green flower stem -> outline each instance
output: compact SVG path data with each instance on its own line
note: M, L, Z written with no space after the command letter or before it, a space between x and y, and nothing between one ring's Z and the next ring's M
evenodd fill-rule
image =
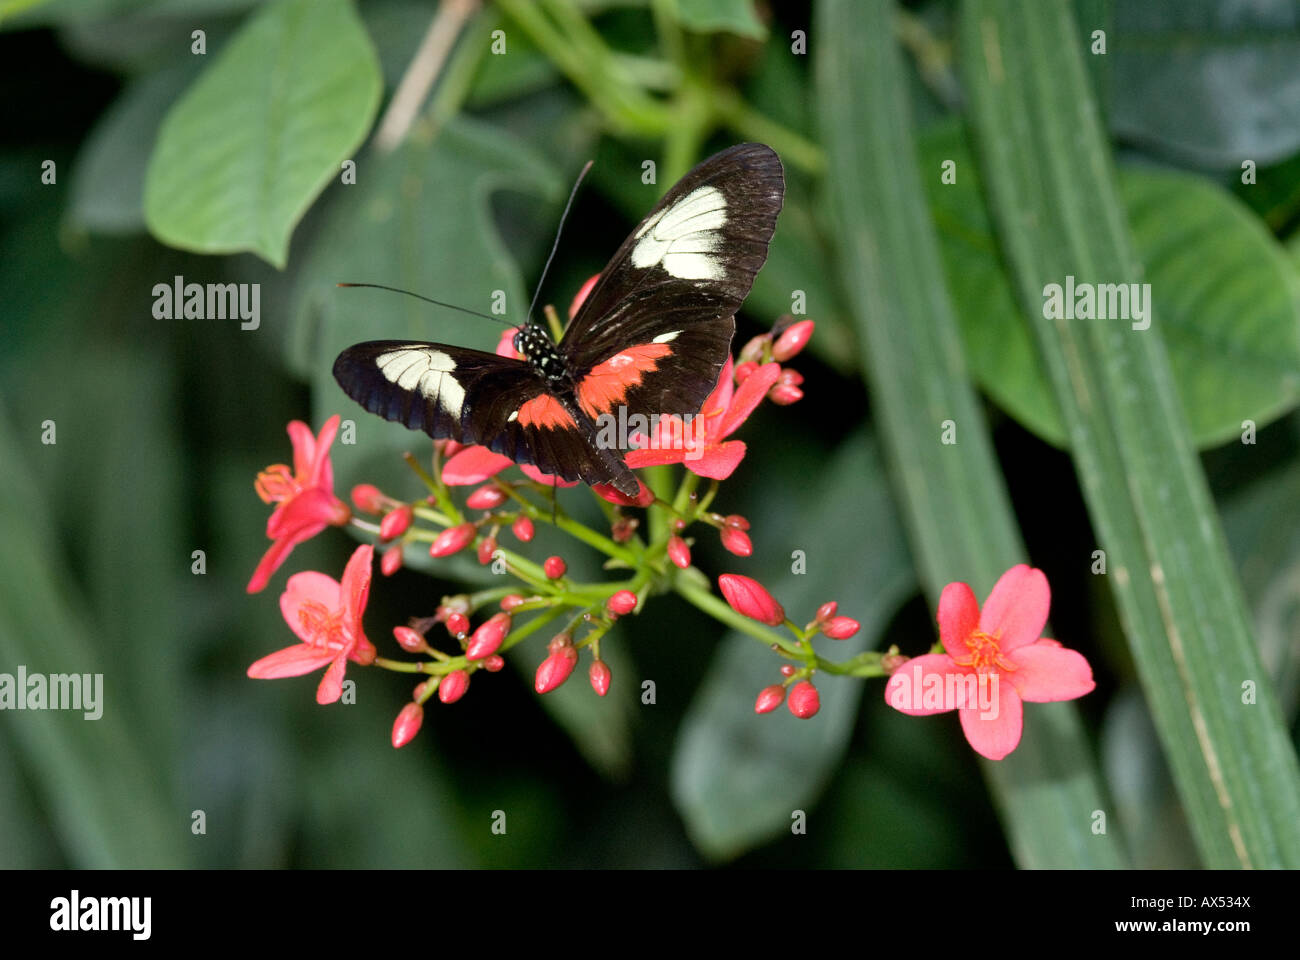
M518 592L513 586L505 586L486 589L470 594L468 598L470 612L474 612L489 604L497 603L506 596Z
M435 523L445 528L455 525L456 521L454 521L443 513L423 505L413 505L413 511L414 515L424 520Z
M563 608L556 607L539 614L522 626L514 630L505 638L500 649L503 653L559 617L563 612Z
M420 661L414 662L393 660L377 656L371 665L394 672L413 673L430 673L430 668L436 665L431 661Z
M407 464L417 475L435 497L438 507L448 520L447 526L455 525L463 522L463 516L453 503L445 484L431 475L422 467L411 453L407 452L403 456ZM439 456L435 447L434 459L436 471L440 472L438 468Z

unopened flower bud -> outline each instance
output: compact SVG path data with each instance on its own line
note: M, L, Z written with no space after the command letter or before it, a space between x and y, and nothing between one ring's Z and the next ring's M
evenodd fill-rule
M788 708L793 715L801 719L806 719L815 715L820 710L820 700L818 691L810 681L805 680L795 684L790 690L787 704Z
M823 626L822 631L825 635L833 639L846 639L857 633L860 628L859 622L847 616L835 616Z
M724 527L721 532L721 542L725 549L737 556L747 557L752 554L753 548L751 538L742 530L731 527Z
M578 662L578 652L572 645L571 638L564 634L559 634L548 646L550 653L538 668L535 678L535 690L541 695L557 688L567 680Z
M494 536L489 536L481 540L477 548L477 556L478 562L482 565L487 565L491 562L498 545Z
M484 659L496 652L509 632L511 625L511 616L506 613L497 613L478 627L471 637L466 650L466 658L470 661Z
M738 359L740 363L750 362L761 363L773 336L769 333L758 335L750 339L741 350Z
M518 594L509 594L501 599L500 606L502 611L509 612L526 602L524 597Z
M516 538L522 542L528 542L533 539L535 532L533 521L527 515L521 515L514 522L511 529Z
M403 547L399 544L392 546L385 550L381 557L381 573L385 576L392 576L397 570L401 568L403 560Z
M444 703L449 704L457 701L464 695L468 688L470 679L467 670L456 670L443 677L439 685L438 692L439 699Z
M818 623L823 623L835 616L837 609L837 601L829 601L820 605L816 613L815 620Z
M507 494L499 487L493 484L486 484L473 491L467 499L466 506L471 509L491 510L499 506L507 500Z
M385 514L380 524L379 533L381 541L387 541L401 536L409 528L413 518L413 509L410 504L403 504Z
M430 548L430 555L435 558L451 555L461 550L474 539L476 532L475 524L467 522L444 530L435 539Z
M467 617L462 613L450 613L446 619L446 626L448 631L451 636L458 638L464 637L468 632L470 627L470 623Z
M603 660L594 660L589 669L589 678L593 689L599 696L603 697L607 694L611 680L611 670Z
M772 348L772 358L778 362L783 363L795 356L805 347L814 332L815 324L812 320L806 319L795 323L785 329L777 339Z
M399 711L392 729L391 739L394 748L399 748L410 742L418 733L422 724L424 712L422 706L417 703L408 703Z
M624 589L616 592L606 602L607 611L616 615L625 615L630 613L636 608L638 601L637 595L631 591Z
M781 675L788 678L793 676L797 669L793 664L786 663L782 665L780 668Z
M785 687L780 684L774 684L764 688L759 692L754 708L756 713L761 714L773 711L784 702L786 695Z
M790 405L802 399L804 395L800 388L792 385L778 383L771 388L767 395L772 402L778 405Z
M592 486L592 490L603 499L616 505L632 507L632 506L641 507L647 506L654 501L654 495L645 484L638 479L638 493L634 496L628 496L609 484L597 484Z
M778 376L777 384L784 384L799 387L804 383L804 376L798 371L792 368L782 368Z
M560 556L550 556L544 561L543 568L544 572L548 579L554 580L563 577L567 569L565 561Z
M422 652L428 650L428 646L424 637L414 630L406 626L397 626L392 629L395 638L404 651L413 653Z
M734 514L723 517L723 525L745 531L750 530L750 523L743 515Z
M505 663L503 658L499 654L495 654L486 658L483 662L483 668L489 672L498 672L504 668Z
M739 613L772 626L778 626L785 621L785 613L783 608L761 584L749 577L733 574L723 574L718 579L720 589L729 605Z
M359 511L366 513L375 514L383 511L386 499L382 493L376 486L369 484L358 484L352 488L351 497L353 503Z
M690 549L684 539L679 536L673 535L667 543L667 555L674 564L682 569L689 568L691 561Z

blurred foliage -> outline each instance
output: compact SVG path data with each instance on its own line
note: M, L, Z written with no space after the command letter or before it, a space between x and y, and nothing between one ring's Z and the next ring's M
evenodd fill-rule
M432 704L418 740L394 752L387 735L410 681L379 671L356 671L357 705L318 708L311 681L249 682L246 665L287 642L277 589L249 598L243 588L265 545L266 509L251 489L258 469L289 457L285 423L342 413L357 420L357 445L335 447L340 490L360 479L411 490L399 454L422 439L350 406L328 375L333 354L355 340L406 335L492 349L497 330L380 291L338 291L337 281L388 283L480 310L498 288L517 317L540 272L569 182L588 157L597 163L571 215L544 297L562 307L676 177L713 150L749 138L771 143L787 165L788 196L767 263L738 322L738 344L770 326L801 290L819 329L801 362L807 397L794 407L761 409L743 429L751 451L717 505L752 518L755 555L742 561L703 541L694 550L703 571L748 573L775 587L797 620L830 598L867 628L851 643L921 653L935 640L904 512L907 479L884 471L852 312L831 263L850 248L829 204L812 72L824 46L813 4L739 0L514 0L475 6L402 146L385 154L372 137L436 10L421 0L0 0L4 148L0 155L0 468L6 483L0 601L0 671L103 671L106 708L98 722L59 712L0 712L0 866L697 866L1011 866L1006 828L954 717L914 721L886 708L876 683L825 682L821 717L752 716L753 694L776 669L762 647L672 597L654 598L646 615L623 620L603 645L615 672L610 698L599 700L576 678L548 703L527 682L545 641L523 643L515 664L451 708ZM1300 549L1297 545L1300 157L1294 65L1300 26L1289 3L1079 1L1073 7L1082 38L1104 22L1109 52L1086 60L1112 134L1129 225L1166 330L1172 371L1222 517L1261 652L1294 735L1300 678ZM996 235L977 158L962 139L969 124L955 32L963 4L918 0L895 12L925 187L969 370L987 397L992 436L1030 559L1050 575L1056 635L1094 662L1099 691L1077 704L1136 866L1199 862L1108 588L1087 572L1096 543L1053 396ZM482 575L475 563L436 564L412 555L409 569L376 584L365 621L373 639ZM262 324L254 332L231 320L155 320L152 288L177 276L199 283L259 282ZM335 532L297 548L290 568L340 572L352 543ZM957 159L957 184L939 183L939 161ZM808 834L790 833L790 808L808 812ZM808 575L789 573L794 549L808 552ZM1257 420L1255 443L1237 442L1242 419ZM1257 161L1256 183L1241 183L1241 159ZM507 811L507 835L490 832L494 810ZM639 700L641 680L655 680L656 703ZM342 161L356 161L356 184L340 182ZM191 574L192 551L205 551L206 574ZM190 832L195 810L207 814L207 835ZM57 444L40 442L45 420L57 423Z

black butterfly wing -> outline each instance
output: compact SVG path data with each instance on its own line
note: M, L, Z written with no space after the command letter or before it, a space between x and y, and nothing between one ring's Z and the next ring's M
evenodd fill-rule
M598 447L593 425L568 397L549 392L546 381L528 363L492 354L442 344L394 340L360 343L344 350L334 362L333 374L345 393L372 413L433 437L480 445L565 480L616 484L627 493L636 493L637 482L616 452Z
M763 144L740 144L705 160L680 179L617 250L566 331L559 348L574 381L578 406L594 420L625 405L629 414L695 414L716 384L734 335L734 317L765 260L784 195L784 174L777 154Z

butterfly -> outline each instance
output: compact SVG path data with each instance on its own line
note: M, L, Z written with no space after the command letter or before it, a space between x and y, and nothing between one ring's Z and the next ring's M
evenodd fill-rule
M332 370L344 392L368 411L434 437L479 445L568 481L608 484L628 496L636 496L640 485L623 459L623 449L599 429L608 419L697 414L716 384L730 350L736 314L764 262L784 196L784 171L776 153L761 143L734 146L701 162L673 186L619 247L556 344L543 323L527 321L512 338L522 360L444 344L395 340L364 342L343 350Z

